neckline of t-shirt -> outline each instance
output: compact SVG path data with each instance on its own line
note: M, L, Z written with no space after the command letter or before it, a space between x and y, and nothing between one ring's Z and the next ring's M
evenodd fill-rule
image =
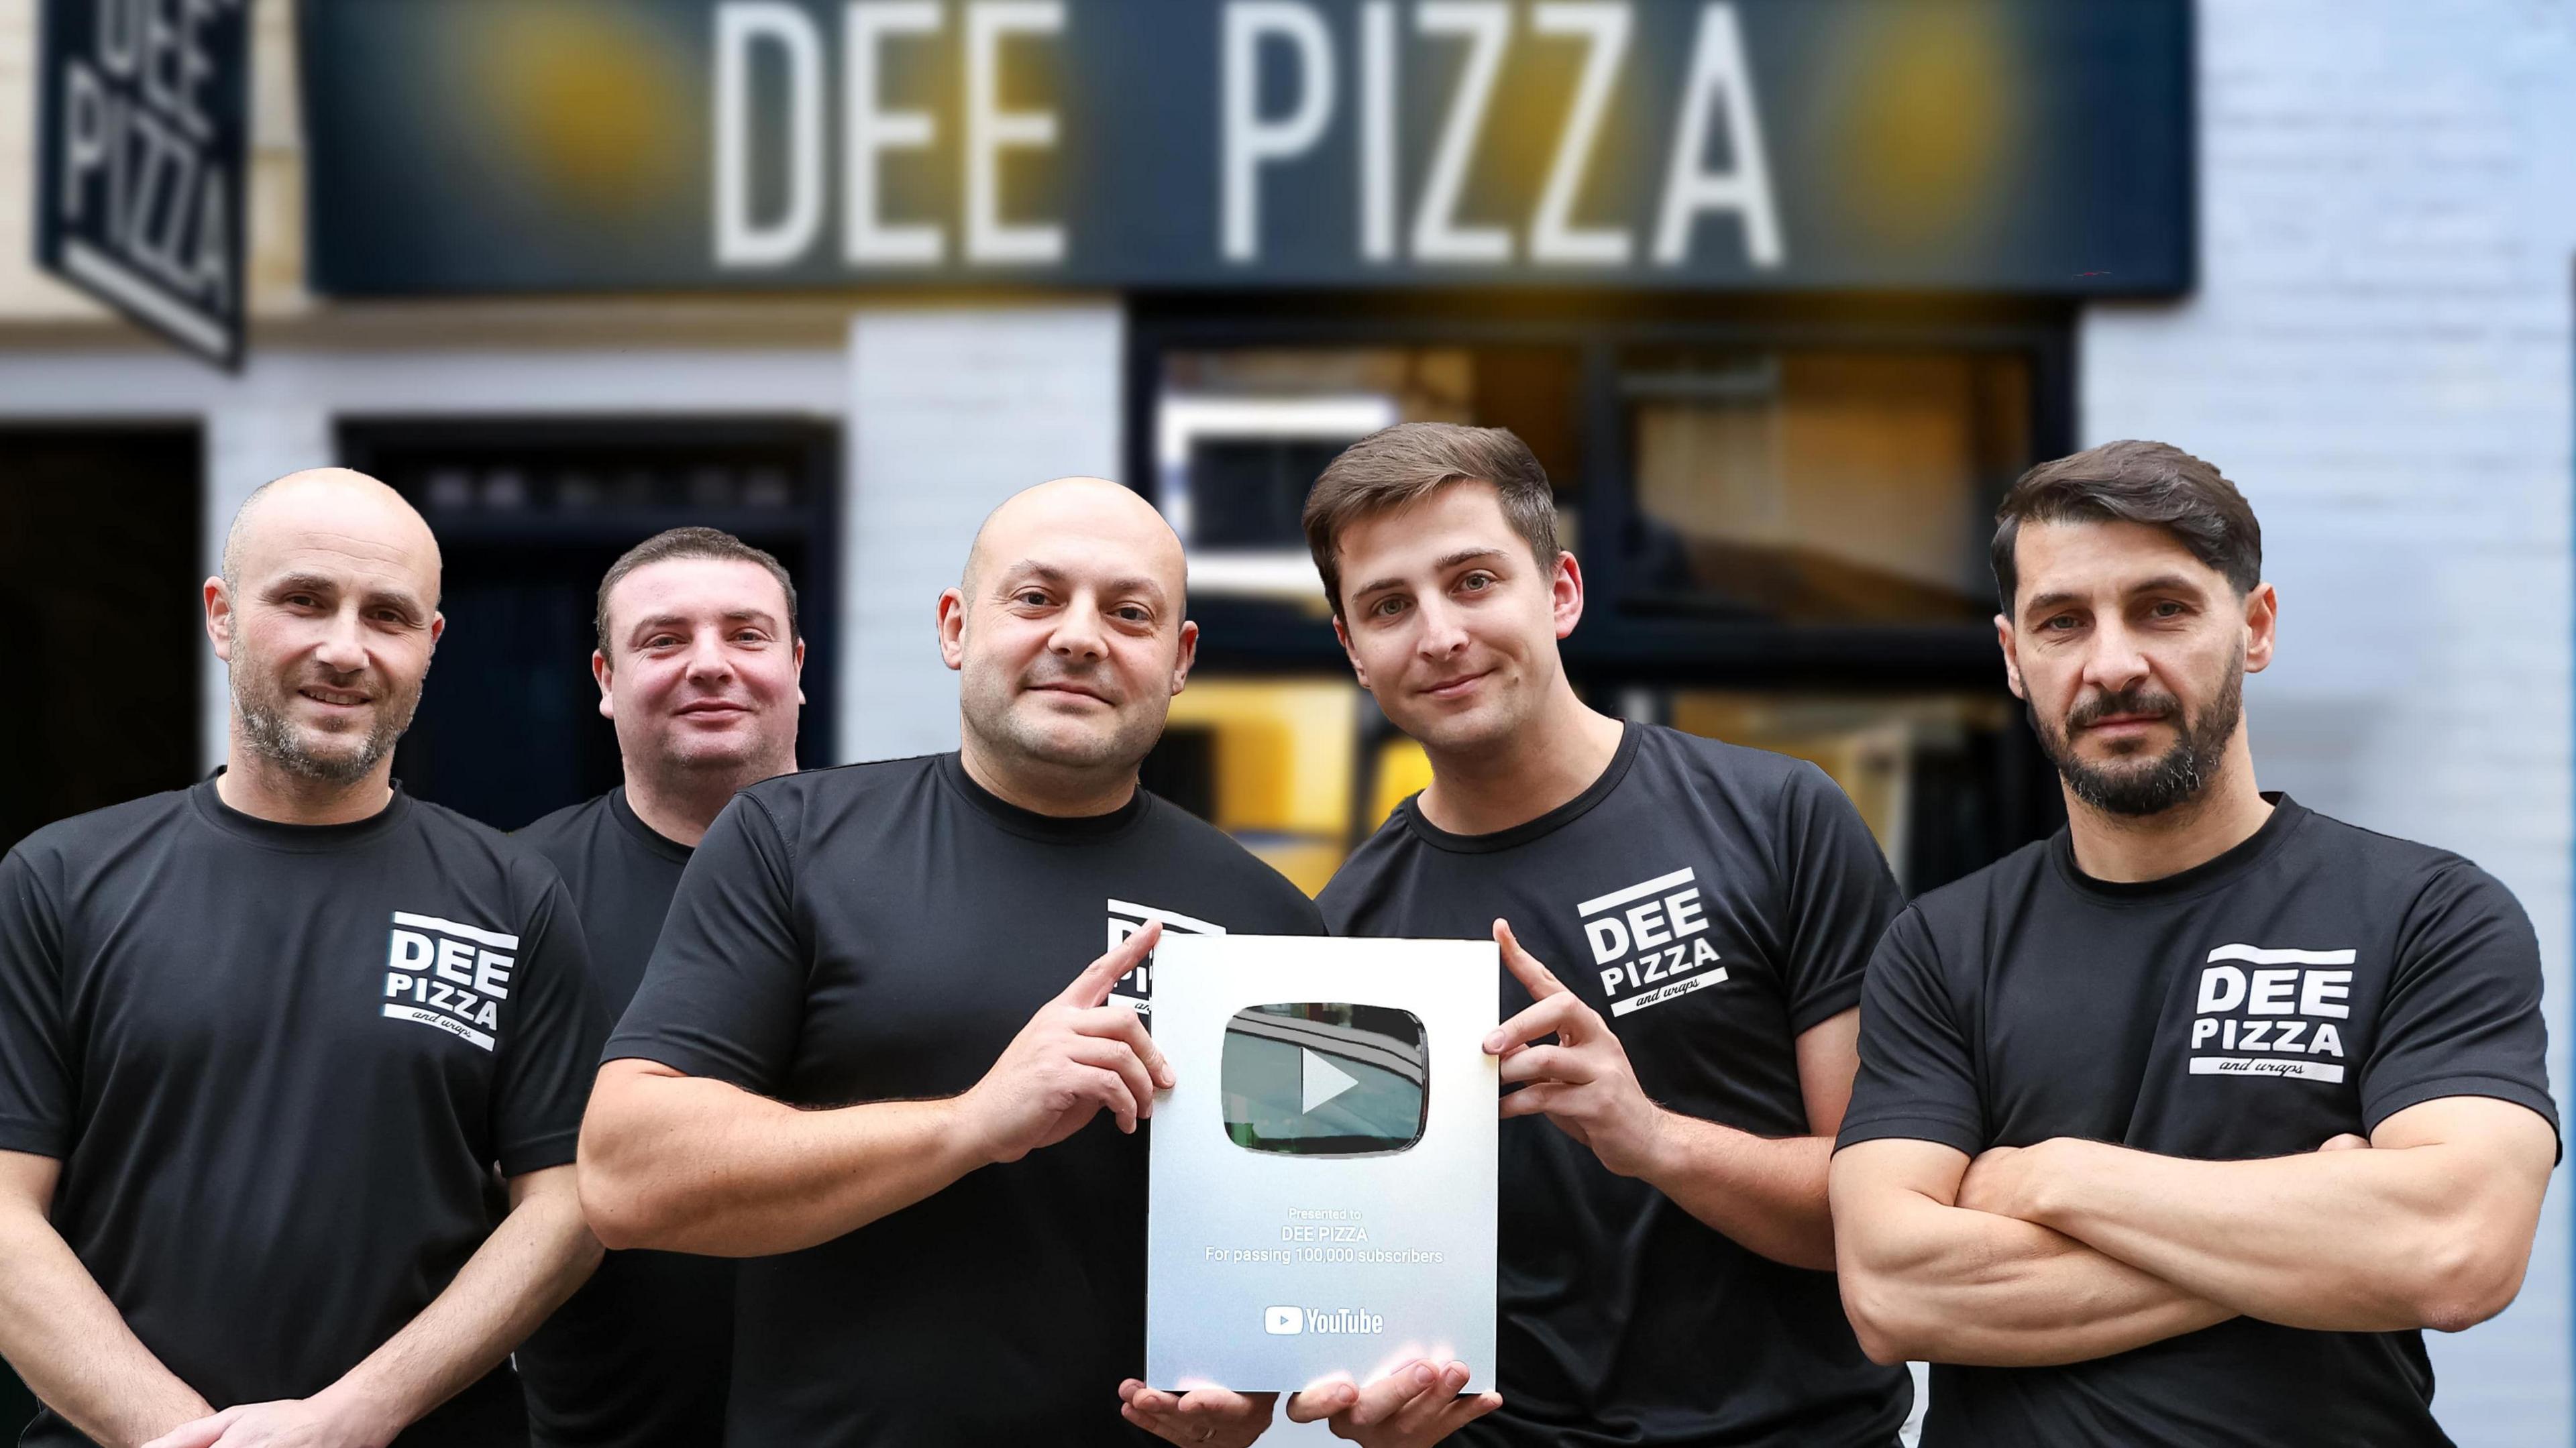
M684 866L693 856L693 848L663 835L640 818L627 798L623 784L611 788L607 796L609 812L614 820L649 851Z
M373 840L394 828L409 812L412 803L397 781L392 781L389 801L379 812L364 819L340 824L308 825L267 820L234 809L222 801L215 783L224 771L221 766L187 793L199 817L218 831L264 848L292 852L328 852Z
M2073 856L2070 830L2062 829L2051 839L2049 855L2061 879L2083 894L2108 903L2164 902L2228 884L2284 841L2311 814L2283 792L2267 791L2261 796L2274 806L2271 815L2253 834L2221 854L2189 869L2156 879L2131 882L2106 881L2083 873Z
M1573 798L1539 816L1506 829L1478 835L1455 834L1433 824L1420 812L1419 793L1408 797L1400 807L1409 828L1428 845L1457 853L1486 853L1508 849L1534 841L1574 822L1606 799L1624 781L1646 732L1646 726L1624 720L1622 737L1611 761L1594 781Z
M1094 843L1120 835L1141 820L1149 806L1149 793L1139 784L1129 800L1117 809L1101 815L1068 817L1047 815L1016 806L985 789L964 769L959 752L953 751L937 756L936 774L953 792L1006 831L1046 843Z

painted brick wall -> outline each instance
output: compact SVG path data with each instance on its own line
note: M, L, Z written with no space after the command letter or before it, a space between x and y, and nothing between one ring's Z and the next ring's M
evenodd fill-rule
M845 535L845 640L840 758L855 760L909 756L957 747L956 687L935 648L934 611L939 593L957 582L971 536L987 512L1014 492L1063 474L1120 475L1124 322L1120 305L1108 300L1067 305L876 308L860 311L851 324Z
M2283 593L2280 658L2247 692L2258 766L2265 783L2358 824L2460 850L2506 881L2532 914L2548 962L2554 1081L2569 1096L2571 289L2576 227L2576 7L2560 0L2437 6L2393 0L2203 0L2199 49L2203 284L2183 305L2094 307L2081 326L2082 430L2087 443L2134 435L2166 439L2213 460L2246 491L2266 526L2267 572ZM2433 1343L2440 1418L2463 1445L2565 1445L2571 1440L2569 1227L2562 1170L2521 1300L2496 1322Z

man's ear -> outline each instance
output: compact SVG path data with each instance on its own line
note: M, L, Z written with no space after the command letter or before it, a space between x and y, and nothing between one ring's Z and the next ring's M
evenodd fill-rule
M2273 655L2276 643L2278 600L2274 586L2266 582L2257 585L2246 597L2246 615L2245 671L2251 673L2265 670Z
M2016 698L2027 702L2029 697L2015 655L2015 631L2008 618L1999 612L1993 619L2010 691Z
M430 647L433 652L444 632L445 622L443 613L434 613L428 627Z
M209 576L200 587L205 620L204 627L216 656L225 663L230 663L233 638L234 611L229 589L220 576Z
M1551 605L1557 639L1562 640L1574 632L1582 617L1584 602L1584 587L1579 565L1572 552L1560 550L1551 577Z
M1336 639L1342 647L1351 665L1358 683L1364 690L1370 687L1365 667L1352 644L1344 618L1337 611L1332 620L1332 625Z
M1190 672L1194 666L1196 646L1200 635L1200 628L1195 622L1185 619L1180 628L1174 665L1170 677L1170 693L1176 696L1185 690Z
M808 701L802 688L802 671L806 658L806 642L801 636L794 640L793 657L793 666L798 687L797 696L800 707Z
M591 661L591 669L599 694L598 712L604 718L614 721L615 717L611 687L612 671L609 661L603 652L595 649Z
M964 597L960 589L952 587L941 592L936 607L937 632L941 656L946 666L953 671L962 670L963 654L962 638L966 613Z

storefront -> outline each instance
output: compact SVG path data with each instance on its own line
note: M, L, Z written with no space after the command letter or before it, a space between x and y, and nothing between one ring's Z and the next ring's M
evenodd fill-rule
M318 1L302 14L312 285L341 306L756 293L857 300L896 328L1059 305L1109 321L1113 416L1087 419L1060 460L1002 397L960 414L955 477L932 454L872 467L865 310L853 333L852 401L836 420L509 416L333 419L336 453L414 494L446 539L458 603L451 689L405 747L413 787L510 818L595 787L610 763L577 678L541 664L580 643L553 626L620 538L700 515L786 542L808 586L820 688L919 690L937 721L944 680L870 666L872 570L894 528L961 534L993 499L965 432L1027 429L1025 480L1077 468L1113 471L1157 501L1190 546L1204 663L1151 770L1156 784L1243 836L1311 889L1423 774L1419 755L1369 709L1332 644L1295 522L1306 484L1339 446L1386 422L1433 417L1514 427L1547 462L1593 595L1568 653L1580 687L1601 707L1814 757L1858 799L1911 885L1947 880L2050 826L2055 800L1996 679L1981 541L1994 496L2024 466L2073 447L2072 318L2085 296L2171 296L2191 282L2189 14L2182 4L1982 4L1941 14L1871 3L1013 4L572 3L489 9ZM882 699L808 720L817 759L885 753ZM452 780L436 761L544 738L585 739ZM754 461L761 435L804 461ZM1057 374L1099 370L1098 344Z

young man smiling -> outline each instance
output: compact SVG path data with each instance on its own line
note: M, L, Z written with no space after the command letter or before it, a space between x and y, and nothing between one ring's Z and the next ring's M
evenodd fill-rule
M1992 548L2006 676L2063 781L2068 829L1917 901L1888 932L1869 969L1857 1085L1831 1175L1846 1302L1874 1356L1935 1361L1926 1446L2020 1448L2089 1443L2443 1445L2420 1328L2458 1330L2499 1312L2518 1291L2556 1149L2534 931L2504 887L2456 855L2352 827L2258 790L2241 703L2243 678L2272 661L2278 607L2253 510L2217 469L2166 444L2116 442L2032 469L2004 499Z
M719 530L692 526L660 533L625 553L609 568L598 589L592 669L603 715L615 725L624 776L621 786L528 825L518 836L554 862L581 913L597 983L613 1019L632 1001L691 853L737 790L794 770L804 654L792 579L775 557ZM699 1448L722 1441L733 1329L734 1265L714 1257L644 1251L612 1253L594 1276L518 1353L536 1448Z
M1304 511L1308 540L1353 669L1390 719L1425 746L1434 778L1351 857L1318 901L1336 932L1383 936L1494 935L1504 948L1506 1021L1486 1045L1502 1058L1501 1214L1497 1400L1458 1398L1464 1365L1292 1403L1294 1417L1330 1407L1383 1442L1426 1443L1454 1430L1477 1443L1524 1445L1664 1444L1887 1448L1911 1399L1904 1371L1866 1361L1837 1302L1826 1192L1828 1149L1854 1073L1855 1010L1869 948L1901 902L1877 847L1848 799L1812 764L1602 716L1575 696L1557 649L1582 618L1584 580L1574 557L1557 546L1549 480L1521 440L1502 430L1408 423L1355 443L1317 481Z

